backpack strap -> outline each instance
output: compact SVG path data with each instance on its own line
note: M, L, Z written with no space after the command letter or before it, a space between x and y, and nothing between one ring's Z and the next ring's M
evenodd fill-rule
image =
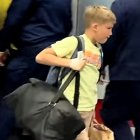
M69 68L64 68L56 66L51 66L46 79L46 83L47 83L55 87L59 87L62 81L62 79L72 70ZM71 59L74 58L78 57L77 56L77 52L80 51L84 51L85 49L85 47L83 39L81 36L74 36L77 38L78 42L77 47L74 52L72 56L71 55Z
M79 91L80 85L80 75L79 71L75 71L70 69L64 68L64 69L61 74L61 80L70 72L71 72L70 74L64 83L59 89L58 93L55 96L51 101L49 104L50 105L54 106L59 99L60 99L63 94L64 91L69 84L75 76L75 88L74 97L73 106L77 109L79 101L79 97L80 93ZM79 37L76 37L78 41L78 44L76 49L73 54L71 58L76 58L78 53L78 51L84 51L85 49L84 41L83 38L78 36Z
M75 89L74 96L73 105L77 110L79 102L80 88L80 74L78 71L75 76L76 76L75 81Z
M81 73L77 72L75 74L75 88L74 95L73 106L77 109L78 108L79 100L80 90L79 92L80 84L80 74ZM85 51L85 45L84 40L82 36L74 36L77 38L78 42L78 43L77 47L72 56L71 59L74 58L76 58L78 54L79 51ZM61 80L72 70L70 69L64 69L65 71L64 72L66 73L63 73L63 70L61 76ZM62 75L63 74L65 75Z
M78 51L85 51L85 45L84 40L82 36L74 36L77 38L78 42L77 48L75 50L72 56L71 55L71 59L76 58L78 54ZM63 68L61 74L58 76L60 77L59 81L61 84L62 79L72 70L69 68Z
M77 110L79 102L79 98L80 92L79 93L80 83L80 73L78 72L76 72L75 77L75 87L74 96L73 105ZM76 49L73 54L71 58L72 59L77 57L79 51L85 51L85 46L84 41L82 36L74 36L77 38L78 42L77 48ZM65 69L64 73L65 72L63 76L62 74L61 77L62 79L61 80L72 70L70 69ZM63 72L61 73L63 74Z
M56 94L49 104L49 105L53 105L54 106L62 96L63 94L63 93L69 84L73 79L76 75L76 73L79 71L72 70L70 74L66 80L62 86L61 84L61 86Z

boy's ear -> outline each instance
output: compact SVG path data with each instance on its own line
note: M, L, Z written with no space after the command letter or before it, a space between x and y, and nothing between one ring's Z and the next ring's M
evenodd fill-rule
M92 25L91 26L94 31L96 31L98 28L98 24L96 23L92 23Z

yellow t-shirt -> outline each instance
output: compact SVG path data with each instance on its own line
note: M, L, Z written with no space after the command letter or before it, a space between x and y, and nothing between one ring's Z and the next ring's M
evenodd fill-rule
M97 102L97 83L99 76L99 72L98 70L100 66L101 62L101 57L99 48L92 44L92 42L88 39L86 35L85 34L81 36L84 38L85 45L85 49L84 56L88 61L88 62L85 66L80 72L80 95L79 100L78 111L90 111L95 108L95 106ZM51 45L57 55L57 56L61 57L70 58L72 55L77 46L78 42L76 38L73 36L65 38L64 39L55 43ZM74 95L75 85L75 79L72 80L72 81L66 89L64 93L68 100L73 104ZM66 76L63 81L64 82L65 80L68 76Z
M10 5L12 0L0 0L0 29L3 27L4 21L7 15L7 11Z

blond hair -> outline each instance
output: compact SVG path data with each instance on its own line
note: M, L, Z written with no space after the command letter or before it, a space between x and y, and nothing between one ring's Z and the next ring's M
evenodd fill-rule
M90 6L86 7L84 14L85 26L86 28L90 26L93 22L98 22L96 23L103 24L109 22L116 23L116 17L114 13L109 9L107 7L100 5L102 6L98 6L92 5L94 6Z

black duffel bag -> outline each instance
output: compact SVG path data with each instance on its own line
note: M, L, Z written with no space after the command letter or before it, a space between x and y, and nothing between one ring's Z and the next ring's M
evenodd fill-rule
M14 110L16 116L17 122L17 124L30 131L33 135L36 140L74 140L76 137L85 127L84 123L79 113L73 105L67 100L63 94L64 91L76 74L79 74L79 72L72 71L70 75L66 81L60 88L59 90L43 81L41 81L37 79L32 78L29 83L23 85L10 94L4 98L9 106Z

